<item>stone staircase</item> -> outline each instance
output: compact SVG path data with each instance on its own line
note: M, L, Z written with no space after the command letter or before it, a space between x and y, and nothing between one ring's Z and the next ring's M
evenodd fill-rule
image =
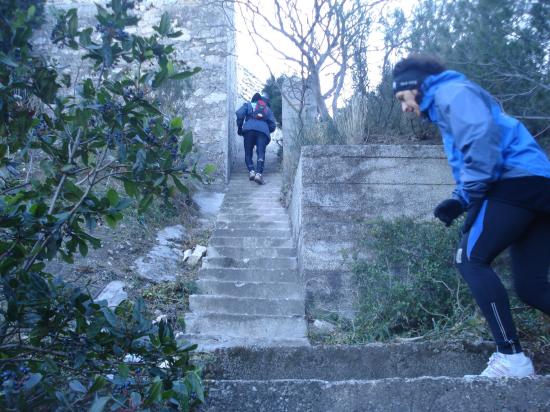
M186 338L199 344L199 350L210 352L198 357L197 362L204 362L205 371L206 403L198 409L203 412L323 412L398 411L550 411L550 374L524 379L493 380L463 377L467 374L477 374L484 368L494 346L433 343L379 344L361 346L309 346L306 336L303 289L298 278L296 252L292 241L288 216L279 199L281 176L276 173L266 176L266 185L260 186L250 181L244 172L232 177L208 247L207 255L199 272L198 294L190 296L190 313L186 315L187 331Z
M190 296L190 313L186 315L186 330L188 339L199 344L199 349L210 350L221 347L242 346L292 346L307 345L303 290L298 280L296 251L292 240L288 215L280 201L281 175L276 172L265 176L266 184L261 186L248 180L248 173L243 172L233 175L220 210L215 229L210 239L206 257L199 272L198 293Z
M468 346L463 344L419 343L402 344L374 344L363 346L345 346L286 348L238 348L219 350L213 353L205 372L207 392L207 403L200 408L201 412L299 412L430 411L550 411L550 375L521 379L503 379L463 378L465 374L480 373L493 349L493 345Z

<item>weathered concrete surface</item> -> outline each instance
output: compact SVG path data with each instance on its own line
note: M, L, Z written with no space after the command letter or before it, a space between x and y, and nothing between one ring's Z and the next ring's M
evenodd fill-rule
M462 343L453 344L438 342L429 343L373 344L361 346L338 345L290 348L234 348L216 351L213 355L215 360L207 365L205 374L207 378L219 380L236 380L318 379L330 381L353 380L366 380L390 378L412 378L422 376L436 376L461 377L467 374L475 374L483 370L490 355L494 350L494 345L485 344L477 345Z
M144 256L137 259L135 263L135 268L138 275L143 278L152 282L173 281L180 275L183 270L182 266L184 253L181 244L187 237L187 233L182 225L177 225L162 229L157 235L156 243L150 251Z
M297 243L299 268L306 291L306 306L309 313L325 312L336 312L352 318L354 291L351 284L351 275L346 255L365 234L362 223L370 219L406 216L422 219L431 218L434 205L451 194L454 183L441 146L358 145L354 146L303 146L299 164L296 172L289 209L294 239Z
M216 165L215 177L220 181L228 181L241 137L236 135L235 114L236 89L237 85L235 60L234 7L230 2L209 2L205 0L143 0L136 4L136 15L141 19L136 28L128 28L129 32L145 36L153 35L153 26L158 24L163 13L168 12L172 21L172 27L182 32L181 36L170 40L174 45L175 52L173 57L177 68L182 68L185 63L190 67L201 67L202 71L186 80L170 82L155 94L164 112L182 117L186 127L193 131L194 155L200 169L208 163ZM50 12L45 25L36 34L34 42L38 50L44 50L52 62L60 67L61 71L81 80L89 77L94 79L99 71L94 71L89 62L82 63L79 57L72 49L55 47L50 41L50 31L56 21ZM48 0L44 9L53 11L77 8L80 26L96 26L96 3L83 0ZM118 73L106 71L103 76L109 77ZM212 117L212 105L216 106L216 117ZM98 0L98 4L105 6L107 0Z
M479 378L464 378L463 375L478 374L484 367L495 346L487 342L482 344L435 342L413 343L372 344L361 346L327 346L276 348L234 348L214 351L206 360L205 375L208 398L201 411L217 412L236 411L287 412L411 411L547 411L550 406L550 374L532 378L494 380Z
M280 201L280 189L281 177L277 169L273 153L268 153L266 162L265 185L261 186L249 181L247 169L233 175L227 191L208 247L207 256L203 261L197 282L198 294L190 296L190 313L186 315L186 331L188 339L199 344L201 350L210 350L220 347L245 346L270 346L307 345L303 288L298 279L296 251L292 241L288 216Z
M318 412L409 411L413 412L438 411L462 412L481 411L518 411L541 412L550 410L550 376L533 378L501 380L480 379L470 380L460 378L434 377L402 378L390 378L379 380L357 380L335 381L313 380L283 380L261 381L252 380L218 381L206 382L208 393L208 401L201 411L216 412Z

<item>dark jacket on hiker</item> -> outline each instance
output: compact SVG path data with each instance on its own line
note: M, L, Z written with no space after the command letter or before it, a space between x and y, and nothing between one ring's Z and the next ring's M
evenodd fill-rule
M269 107L267 109L267 118L264 120L255 119L252 115L253 111L252 103L248 102L242 105L236 112L237 120L237 126L244 134L248 131L256 131L264 134L270 139L270 133L274 132L276 128L276 122L273 113Z

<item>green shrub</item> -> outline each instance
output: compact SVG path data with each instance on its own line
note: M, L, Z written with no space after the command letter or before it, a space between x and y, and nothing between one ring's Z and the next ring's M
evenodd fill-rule
M449 228L435 222L418 222L408 218L402 218L392 221L377 221L366 224L365 231L368 235L363 241L356 255L369 258L355 258L353 270L359 297L358 315L354 323L354 341L383 341L401 337L461 338L474 337L490 339L489 331L476 306L465 283L454 266L454 258L460 235L460 225L456 224ZM547 340L550 333L541 313L525 307L511 292L512 307L521 338L529 340ZM508 259L503 255L493 265L509 289L510 278Z
M125 28L137 25L138 20L133 11L134 1L112 0L105 7L97 5L96 27L79 28L76 8L61 13L52 34L53 41L66 48L77 50L93 65L93 74L80 78L60 73L32 48L33 31L38 23L36 7L23 8L18 1L9 0L3 4L0 28L0 267L2 294L0 300L0 410L73 410L90 407L96 412L108 407L112 410L174 409L185 410L204 399L199 369L190 362L190 354L197 346L175 338L171 326L163 322L154 325L147 317L141 299L112 311L104 302L95 302L87 292L45 272L45 262L57 256L72 264L75 254L87 255L89 247L100 248L100 241L93 236L93 228L101 221L114 228L133 204L142 215L156 198L166 199L178 190L187 194L186 178L200 175L187 157L193 146L191 133L183 129L183 119L166 116L154 103L155 91L168 81L186 79L198 70L177 71L170 39L181 34L172 30L168 14L164 14L154 33L147 38L132 34ZM34 161L40 167L31 174L23 172Z

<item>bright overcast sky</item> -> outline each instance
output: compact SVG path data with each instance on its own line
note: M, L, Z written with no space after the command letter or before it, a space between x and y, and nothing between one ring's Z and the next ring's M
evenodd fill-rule
M296 72L284 59L267 44L262 44L261 38L254 42L247 30L241 13L236 9L236 25L238 30L237 37L237 58L239 65L245 67L263 82L269 77L270 71L276 76L283 74L292 74ZM372 51L369 60L373 66L370 67L371 81L375 84L380 71L382 52ZM398 7L402 8L407 16L410 15L412 8L419 3L420 0L412 0L400 1L394 0L388 2L390 7L394 8ZM287 40L282 37L276 37L276 34L269 34L275 38L275 43L286 51L294 50L292 45ZM371 41L372 49L378 49L382 48L382 43L383 33L379 32L374 32ZM268 0L262 0L262 7L264 11L272 2ZM269 33L270 29L266 26L263 33ZM258 52L255 43L259 45L260 50ZM304 1L299 4L304 4L308 1Z

